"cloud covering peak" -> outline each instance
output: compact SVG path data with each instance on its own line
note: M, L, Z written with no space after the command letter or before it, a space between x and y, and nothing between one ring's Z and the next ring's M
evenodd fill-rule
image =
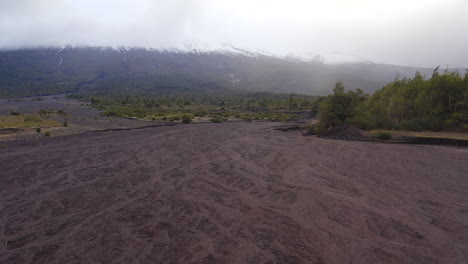
M388 1L368 0L331 0L327 1L299 0L282 1L276 0L173 0L169 1L155 0L14 0L0 0L0 48L52 45L66 45L133 46L157 48L218 48L227 43L248 50L260 50L279 55L293 54L310 57L333 51L349 54L355 54L375 62L430 67L438 65L463 66L468 68L468 2L463 0Z

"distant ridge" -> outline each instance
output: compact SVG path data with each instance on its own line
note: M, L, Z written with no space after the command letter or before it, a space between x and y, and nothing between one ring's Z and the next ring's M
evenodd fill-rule
M281 57L259 52L253 52L233 47L215 50L191 49L160 49L117 47L81 47L65 46L57 47L29 48L6 50L0 50L0 96L4 97L41 94L51 94L72 91L76 92L121 89L145 92L176 92L180 91L201 92L265 92L288 93L292 92L315 95L325 95L331 92L334 83L341 79L347 89L360 88L370 93L393 80L397 74L401 77L412 76L418 71L429 76L434 69L408 67L392 65L376 64L358 57L346 57L346 63L330 63L330 56L322 56L310 61L292 56Z
M340 53L336 52L331 52L333 53L328 53L316 56L313 60L314 61L332 65L347 64L360 64L358 63L367 64L375 64L374 62L370 61L358 56L354 55Z

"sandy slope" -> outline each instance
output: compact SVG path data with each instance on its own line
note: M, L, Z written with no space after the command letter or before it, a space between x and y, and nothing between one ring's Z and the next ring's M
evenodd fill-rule
M294 132L283 132L271 129L278 123L225 123L192 125L109 132L100 132L32 141L3 143L0 152L0 263L467 263L468 257L468 150L446 147L398 145L330 140L301 136Z

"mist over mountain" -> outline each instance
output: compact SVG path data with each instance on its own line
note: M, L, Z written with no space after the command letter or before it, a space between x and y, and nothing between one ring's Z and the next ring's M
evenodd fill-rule
M424 74L430 74L433 69L409 67L371 63L363 59L353 61L347 56L342 64L338 59L337 54L333 54L331 63L324 57L311 60L303 60L299 58L281 57L246 51L234 48L223 50L160 50L139 48L73 47L0 50L0 84L2 96L15 96L69 92L79 92L101 90L128 90L147 92L181 92L185 91L208 92L218 91L243 92L265 92L288 93L292 92L315 95L325 95L331 92L332 85L338 80L342 80L348 89L362 89L367 92L372 92L393 80L397 74L401 77L412 76L418 71Z
M468 2L464 0L436 0L410 1L403 0L385 1L356 0L352 1L338 0L321 1L303 0L280 1L276 0L174 0L170 1L154 0L86 0L74 1L52 0L16 0L2 2L0 10L0 48L13 48L46 45L62 45L121 46L161 48L207 47L220 48L225 43L248 50L262 50L283 56L291 53L301 56L315 57L335 51L346 54L353 54L378 63L431 68L437 66L468 67L468 38L466 32L468 25Z
M332 53L328 53L320 55L318 55L312 59L315 61L320 62L321 62L325 64L337 65L342 64L375 64L374 62L370 61L359 56L334 52Z

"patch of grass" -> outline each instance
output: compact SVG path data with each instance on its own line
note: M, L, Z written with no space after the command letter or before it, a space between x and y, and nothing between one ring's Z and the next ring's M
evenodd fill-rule
M387 131L376 131L378 132L373 132L372 135L376 138L381 139L379 140L384 140L391 139L392 137L392 133L391 133Z
M44 134L46 137L50 137L51 136L51 132L49 131L45 131Z
M78 99L91 101L91 106L101 111L102 115L137 118L145 120L162 119L165 117L170 120L172 116L178 116L182 118L185 114L195 117L209 117L212 119L219 119L222 121L233 118L241 118L245 115L249 115L252 120L261 120L265 119L273 121L285 121L294 117L294 114L279 112L284 110L291 99L289 95L276 95L262 94L220 97L216 96L174 95L154 95L131 94L127 95L112 95L106 96L102 95L84 96L77 96ZM296 101L301 104L293 109L297 110L309 110L309 105L311 98L297 96ZM177 121L173 117L171 121Z
M24 122L41 122L42 119L40 117L31 115L28 115L24 117Z
M38 112L38 113L41 117L58 116L67 116L67 113L62 110L48 109L40 109Z
M38 115L44 116L52 114L53 112L52 110L42 109L40 109L38 113L40 114Z
M175 121L179 121L181 119L180 116L171 116L169 120L169 121L174 122Z
M26 128L55 127L59 127L60 125L59 121L49 120L45 119L37 115L11 115L9 116L0 116L0 128Z
M223 119L218 117L210 119L211 122L216 123L222 123L223 121Z
M452 133L438 132L434 132L436 133L418 134L413 135L417 137L437 138L459 139L462 140L468 140L468 134L464 133L456 133L450 134ZM439 134L436 134L437 133Z

